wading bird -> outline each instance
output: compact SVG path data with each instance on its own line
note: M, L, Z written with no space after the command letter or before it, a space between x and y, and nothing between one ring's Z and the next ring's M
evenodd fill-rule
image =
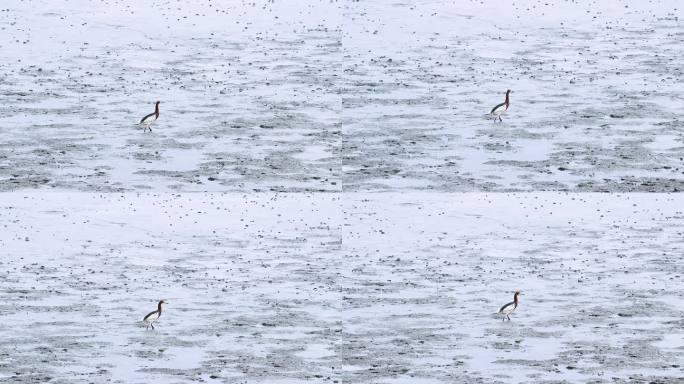
M153 330L154 328L153 323L157 320L158 320L162 313L162 304L166 304L166 300L161 300L158 302L158 306L157 310L151 312L143 318L143 323L146 327L148 330L150 326Z
M497 313L499 315L503 315L503 319L502 320L508 319L510 322L510 318L509 315L517 308L518 304L518 297L521 293L521 291L515 291L513 301L503 305Z
M509 99L509 95L512 91L511 90L507 90L505 100L503 103L497 105L491 110L490 115L494 117L494 121L498 120L502 122L501 115L506 112L509 107L510 104Z
M159 107L160 101L157 101L155 105L155 110L154 112L149 114L142 118L139 124L141 126L144 128L143 131L144 133L148 128L150 132L152 131L150 127L152 123L154 123L158 118L160 113L159 112Z

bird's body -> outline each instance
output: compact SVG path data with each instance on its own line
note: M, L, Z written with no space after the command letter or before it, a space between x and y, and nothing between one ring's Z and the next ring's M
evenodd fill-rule
M498 120L502 122L501 115L506 112L509 107L510 104L509 99L509 95L511 92L511 90L507 90L505 100L504 102L497 105L490 111L490 115L494 117L494 121Z
M157 310L153 311L146 315L143 319L143 323L146 327L148 330L150 326L153 330L154 328L153 323L158 320L162 313L162 304L163 304L167 303L163 300L162 300L158 302L158 306Z
M518 305L518 296L522 293L519 291L514 292L514 297L513 301L506 304L501 307L497 313L497 314L502 315L503 315L503 320L508 319L510 322L510 318L509 315L514 312Z
M150 129L151 124L155 122L158 118L160 113L159 112L159 106L160 102L158 100L155 105L155 111L143 117L140 122L139 125L143 127L143 132L144 132L149 129L151 133L151 127Z

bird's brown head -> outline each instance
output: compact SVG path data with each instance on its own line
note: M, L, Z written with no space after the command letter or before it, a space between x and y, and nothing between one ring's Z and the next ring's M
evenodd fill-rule
M506 93L507 95L511 93L512 92L509 88L509 91L508 89Z
M159 105L160 103L160 101L156 101L155 105Z
M161 306L161 304L165 304L168 303L164 300L160 300L158 304Z
M515 296L521 295L522 293L522 291L518 290L516 290L514 294L515 294Z

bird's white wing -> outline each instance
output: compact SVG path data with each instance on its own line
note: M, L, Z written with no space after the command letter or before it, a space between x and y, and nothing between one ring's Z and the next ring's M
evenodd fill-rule
M142 118L139 124L148 124L156 120L156 116L155 113L151 113Z
M490 113L492 115L498 115L502 113L506 110L506 106L505 103L506 102L499 104L492 109Z
M513 311L515 308L515 304L514 302L510 302L501 307L498 313L507 313Z
M159 317L159 312L157 311L153 311L147 315L143 318L143 321L148 322L154 321L158 319Z

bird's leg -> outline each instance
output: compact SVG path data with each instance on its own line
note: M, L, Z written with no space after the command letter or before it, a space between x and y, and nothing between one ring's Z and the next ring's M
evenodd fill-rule
M153 325L154 324L150 324L153 330L155 329Z

